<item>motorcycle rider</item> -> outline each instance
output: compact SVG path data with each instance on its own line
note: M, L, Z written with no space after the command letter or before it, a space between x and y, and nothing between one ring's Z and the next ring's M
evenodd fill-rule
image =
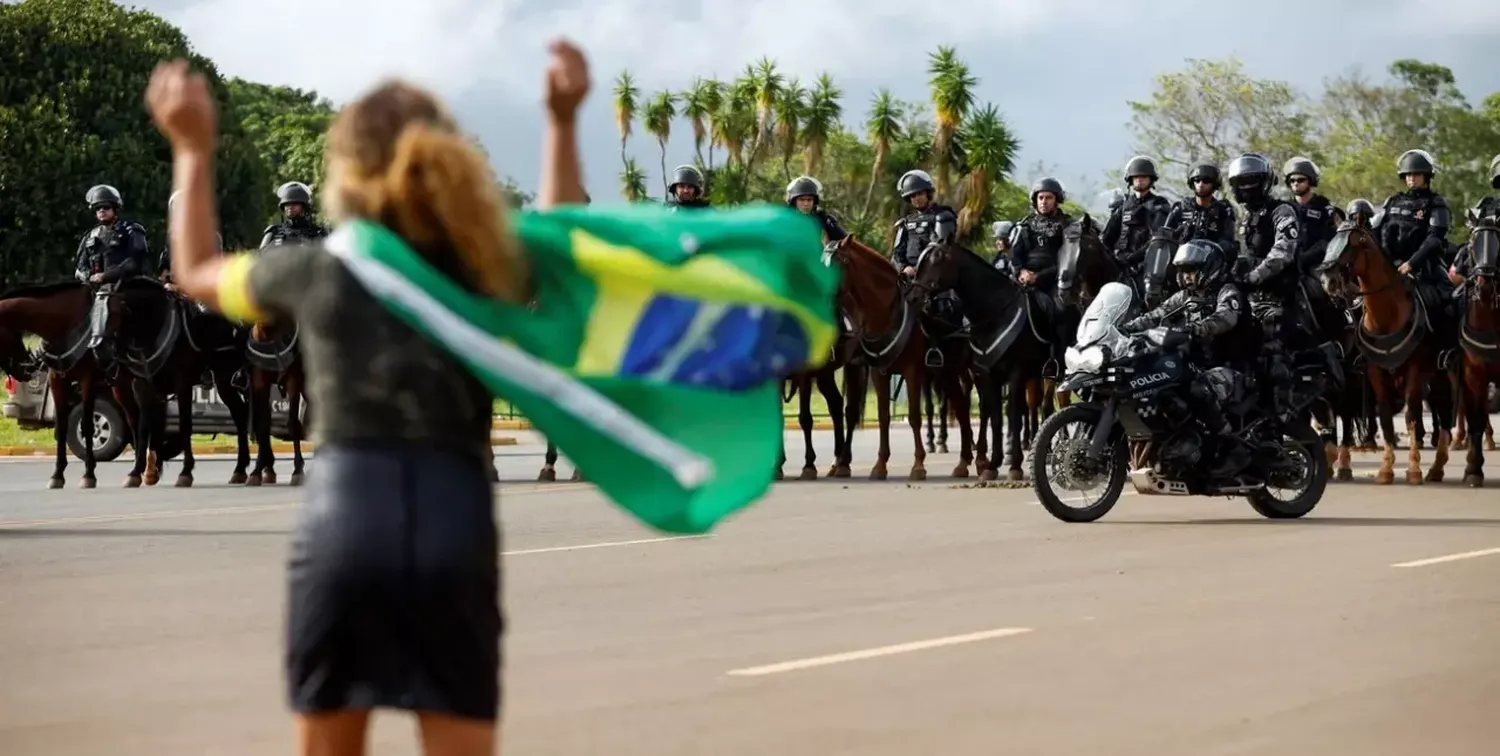
M1012 239L1016 226L1014 222L1006 220L993 223L991 227L991 235L996 248L996 252L992 260L992 264L996 269L1009 276L1015 276L1014 261L1010 254L1012 246Z
M311 189L305 184L293 181L283 184L276 192L283 217L282 222L266 227L259 248L289 244L301 244L326 237L330 230L317 222L314 212Z
M119 217L119 212L123 207L123 199L118 190L111 185L96 185L86 192L86 201L97 223L80 241L75 268L75 277L93 287L95 296L90 315L89 347L94 348L102 343L108 316L107 299L118 283L130 277L141 275L146 271L147 240L144 226Z
M1134 272L1144 260L1145 250L1154 230L1162 226L1170 211L1170 202L1165 198L1151 191L1159 177L1152 158L1137 155L1129 160L1124 171L1124 181L1131 190L1117 208L1113 206L1102 235L1102 242Z
M705 180L703 174L696 167L689 165L680 165L674 169L673 179L667 188L668 196L666 204L675 211L685 208L707 208L711 205L705 197Z
M1019 222L1013 232L1012 256L1017 282L1037 294L1033 298L1049 316L1053 326L1052 354L1043 370L1043 377L1056 377L1066 349L1075 334L1065 308L1057 300L1058 254L1064 241L1064 230L1075 220L1060 208L1066 197L1066 191L1059 180L1045 176L1034 183L1030 193L1031 212Z
M1243 278L1252 290L1249 295L1250 313L1261 324L1268 339L1290 349L1296 337L1298 321L1305 320L1295 294L1295 287L1299 285L1295 254L1299 235L1297 212L1288 203L1271 195L1273 169L1269 160L1259 153L1245 153L1234 159L1228 168L1228 179L1233 197L1246 210L1240 230L1244 247L1237 268L1250 268Z
M821 200L822 184L816 179L809 176L800 176L789 183L786 189L786 205L803 213L812 215L818 222L823 232L825 243L840 242L849 236L836 217L821 208Z
M1357 226L1369 230L1376 211L1373 206L1367 199L1357 198L1348 204L1345 211L1346 218Z
M1232 204L1226 200L1215 196L1222 186L1220 171L1217 166L1210 164L1199 164L1187 176L1193 196L1173 204L1163 225L1174 232L1174 238L1179 244L1198 239L1208 239L1220 245L1229 257L1233 257L1237 248L1235 237L1237 216Z
M1500 196L1485 196L1468 213L1472 226L1484 223L1500 225ZM1471 263L1469 245L1467 241L1460 249L1453 264L1449 270L1449 280L1455 286L1461 285L1467 277ZM1492 188L1500 190L1500 155L1495 155L1490 164Z
M1324 196L1314 191L1318 185L1321 171L1309 157L1297 156L1290 159L1284 164L1282 172L1284 182L1294 197L1293 208L1299 219L1297 257L1301 270L1311 272L1321 263L1324 251L1337 232L1338 225L1343 221L1342 212Z
M1225 477L1240 472L1250 461L1250 450L1242 444L1229 443L1227 449L1218 444L1219 438L1233 434L1233 429L1221 408L1239 406L1249 397L1245 373L1233 366L1245 367L1255 352L1256 333L1252 321L1244 316L1247 304L1244 294L1229 278L1231 266L1228 255L1212 240L1196 239L1182 244L1172 259L1180 288L1160 306L1125 323L1120 330L1128 335L1160 326L1181 332L1193 344L1195 363L1218 365L1196 374L1190 391L1195 410L1209 432L1208 441L1216 447L1207 457L1213 461L1210 473L1213 477Z
M1433 190L1431 184L1437 170L1435 161L1428 152L1419 149L1406 151L1396 160L1398 173L1409 189L1392 195L1386 199L1374 225L1382 246L1401 274L1416 277L1419 291L1425 289L1428 303L1447 312L1451 303L1451 286L1441 270L1447 246L1445 236L1453 221L1446 200Z

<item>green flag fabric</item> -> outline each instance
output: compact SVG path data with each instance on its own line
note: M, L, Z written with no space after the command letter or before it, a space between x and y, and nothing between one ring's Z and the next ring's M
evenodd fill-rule
M821 232L813 219L787 208L765 205L681 215L659 207L596 208L579 206L515 215L516 230L526 251L536 298L529 308L465 292L385 227L365 221L348 222L329 237L326 246L392 313L451 352L495 393L511 402L610 498L647 524L670 533L700 533L766 493L778 461L783 433L780 380L786 374L825 363L838 333L832 317L839 273L821 253Z

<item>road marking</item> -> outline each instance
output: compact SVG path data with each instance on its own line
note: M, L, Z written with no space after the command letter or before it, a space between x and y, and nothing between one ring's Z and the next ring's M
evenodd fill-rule
M709 538L711 534L676 536L585 544L577 545L549 547L507 551L502 552L502 556L513 556L585 550L602 548L656 543L672 541Z
M835 654L802 659L762 666L732 670L726 674L733 676L762 676L913 652L1020 635L1031 632L1032 628L1002 628L991 630Z
M1494 555L1500 555L1500 547L1453 554L1393 564L1391 567L1398 568L1407 568L1420 567L1464 560Z

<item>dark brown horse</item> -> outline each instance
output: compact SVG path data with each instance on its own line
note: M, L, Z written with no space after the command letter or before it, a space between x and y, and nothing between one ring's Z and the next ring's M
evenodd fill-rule
M298 328L294 322L258 323L251 330L246 352L250 367L249 405L255 442L258 448L255 466L246 483L251 486L274 485L278 479L274 470L275 454L272 446L270 388L278 385L287 403L287 431L293 444L294 460L290 485L301 485L304 477L304 460L301 443L307 439L301 412L305 399L305 381L298 345Z
M921 434L921 402L926 369L927 342L920 325L921 308L903 289L899 274L890 261L871 248L851 238L833 252L832 259L841 268L848 283L850 328L859 342L855 361L869 370L869 378L875 382L880 428L879 454L869 477L875 480L886 480L890 449L892 375L900 375L905 382L908 402L908 420L912 431L914 459L908 480L925 480L925 454ZM943 371L943 388L958 415L961 435L961 450L953 477L968 477L968 467L972 460L973 442L968 395L956 370ZM863 408L864 386L855 388L851 379L848 403Z
M1500 382L1500 283L1500 229L1488 222L1474 227L1469 240L1469 271L1464 283L1467 295L1459 330L1459 340L1463 350L1461 390L1461 404L1468 427L1476 438L1469 442L1463 482L1471 487L1480 488L1484 485L1484 455L1477 437L1489 429L1488 404L1488 387L1493 382Z
M1362 297L1363 313L1355 341L1368 363L1367 372L1374 395L1384 444L1382 463L1374 481L1385 486L1394 482L1395 444L1393 396L1403 394L1409 436L1421 414L1425 392L1432 410L1435 427L1435 459L1425 481L1440 482L1444 477L1454 423L1454 396L1451 372L1440 369L1440 350L1444 345L1446 325L1437 311L1440 303L1423 301L1415 284L1399 273L1369 230L1346 222L1329 244L1320 268L1326 292L1334 299L1349 302ZM1409 451L1407 482L1416 486L1424 481L1421 466L1421 451L1414 442Z
M90 336L89 320L92 298L89 288L81 282L71 280L57 283L19 288L0 295L0 369L20 380L26 380L38 368L49 370L50 391L54 402L56 463L48 488L63 488L67 463L67 428L74 402L72 386L76 384L82 409L80 434L84 445L84 472L79 486L86 489L97 487L96 462L93 450L95 406L98 391L107 390L107 382L88 344ZM24 336L30 334L44 340L38 354L40 365L36 364L24 344Z

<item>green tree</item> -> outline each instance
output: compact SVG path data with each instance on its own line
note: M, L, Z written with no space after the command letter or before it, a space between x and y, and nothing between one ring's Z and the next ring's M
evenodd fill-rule
M144 224L154 252L164 240L166 203L170 193L170 151L145 112L142 97L151 70L163 58L186 56L206 75L224 112L218 173L223 202L222 229L227 246L246 246L259 238L263 220L275 203L264 191L270 180L264 163L236 117L227 88L211 62L194 54L182 32L153 13L123 8L107 0L30 0L0 7L0 201L6 283L49 279L70 273L79 239L93 221L82 200L89 186L103 182L116 186L126 199L125 216Z
M300 181L316 187L323 182L323 150L325 134L336 112L331 103L314 92L263 84L232 77L227 83L232 104L247 136L252 140L271 173L270 183L273 187L289 181Z

